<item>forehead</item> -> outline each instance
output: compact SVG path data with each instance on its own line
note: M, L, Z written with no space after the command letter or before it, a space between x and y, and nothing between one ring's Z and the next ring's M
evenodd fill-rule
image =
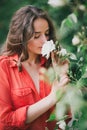
M40 31L44 29L45 30L49 28L49 26L48 21L42 18L39 18L35 20L34 23L34 30L36 31Z

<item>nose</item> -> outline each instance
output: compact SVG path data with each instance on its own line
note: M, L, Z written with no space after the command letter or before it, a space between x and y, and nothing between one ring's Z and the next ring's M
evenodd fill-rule
M43 34L41 38L42 43L44 44L47 40L47 39L46 35Z

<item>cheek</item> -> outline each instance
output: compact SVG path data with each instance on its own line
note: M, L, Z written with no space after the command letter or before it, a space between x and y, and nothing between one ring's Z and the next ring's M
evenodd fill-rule
M35 42L29 42L27 46L28 50L32 51L37 49L37 43Z
M31 52L32 48L33 50L35 46L31 43L29 43L27 47L29 51L30 50Z

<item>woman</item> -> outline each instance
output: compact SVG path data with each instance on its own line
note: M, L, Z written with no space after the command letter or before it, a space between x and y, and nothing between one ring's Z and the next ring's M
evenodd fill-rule
M50 89L50 84L42 80L40 80L40 71L41 67L43 67L48 68L51 64L51 55L48 60L41 56L41 50L43 45L45 41L52 39L55 42L56 39L53 25L47 14L42 10L32 6L27 6L23 7L16 12L12 18L9 30L4 49L1 51L3 51L1 56L0 57L0 72L1 76L0 81L0 130L44 130L49 127L49 130L53 130L55 126L54 127L55 123L51 122L52 123L46 123L47 118L48 119L53 107L54 107L57 101L56 96L56 91L57 91L66 85L68 81L68 78L66 74L62 76L61 82L55 81L55 84L54 82L52 86Z

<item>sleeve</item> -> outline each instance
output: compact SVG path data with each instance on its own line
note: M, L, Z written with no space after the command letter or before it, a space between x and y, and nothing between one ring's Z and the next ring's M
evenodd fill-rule
M22 107L18 109L14 110L14 108L12 104L11 97L10 88L10 84L8 78L8 74L7 69L8 69L7 65L4 64L6 63L2 64L1 60L0 62L0 122L4 124L6 126L15 126L19 127L24 126L26 118L26 113L28 106Z

